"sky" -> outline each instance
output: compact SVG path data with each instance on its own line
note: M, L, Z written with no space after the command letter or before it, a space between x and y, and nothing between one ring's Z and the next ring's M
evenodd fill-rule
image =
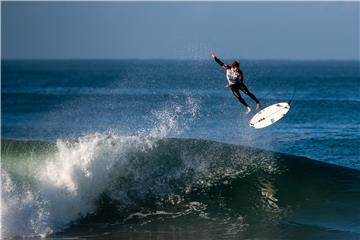
M211 49L218 55L225 58L266 59L322 60L347 59L359 59L359 20L359 2L1 2L1 59L202 59L209 58Z

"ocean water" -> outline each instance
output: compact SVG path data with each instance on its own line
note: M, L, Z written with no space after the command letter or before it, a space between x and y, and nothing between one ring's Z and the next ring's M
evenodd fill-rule
M255 111L249 114L225 86L225 73L213 61L137 60L85 60L45 61L2 61L1 80L1 238L26 237L116 239L360 239L360 64L354 61L241 61L247 86L260 100L263 106L291 100L291 110L282 120L265 129L252 129L247 125ZM252 99L244 98L253 107Z

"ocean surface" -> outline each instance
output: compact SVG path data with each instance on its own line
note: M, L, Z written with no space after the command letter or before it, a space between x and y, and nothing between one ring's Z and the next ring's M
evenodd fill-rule
M211 60L116 60L2 61L1 72L1 233L3 239L23 237L63 239L232 239L360 239L360 64L354 61L242 61L241 66L244 72L246 85L260 100L264 107L274 103L291 101L291 110L282 120L265 129L251 129L248 124L255 111L246 114L245 109L225 86L225 72ZM254 102L245 96L246 101L254 108Z

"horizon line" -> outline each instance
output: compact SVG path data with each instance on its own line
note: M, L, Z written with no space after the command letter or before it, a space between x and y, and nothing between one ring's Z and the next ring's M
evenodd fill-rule
M120 61L124 60L145 61L197 61L212 60L212 58L207 58L1 58L1 61ZM305 58L252 58L230 57L225 57L221 59L225 59L230 60L239 59L242 61L360 61L360 57L358 58L350 58L348 59L344 58L334 59L312 58L307 59Z

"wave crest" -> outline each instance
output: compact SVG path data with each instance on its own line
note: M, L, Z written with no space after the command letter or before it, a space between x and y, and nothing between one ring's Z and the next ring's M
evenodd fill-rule
M14 149L31 149L32 144L38 145L41 143L3 141L1 145L6 145L7 152L2 153L4 162L2 170L3 194L2 203L6 210L1 213L4 220L3 234L7 236L19 235L24 236L47 234L60 231L73 223L86 219L97 222L105 215L107 220L129 222L139 219L145 223L149 218L166 217L178 217L197 214L204 219L238 219L240 226L251 226L249 218L243 216L257 216L265 222L275 222L292 215L298 205L312 206L309 202L309 196L314 196L314 207L323 197L340 190L344 193L340 198L335 194L331 204L339 204L345 201L358 201L358 191L350 197L346 195L348 190L357 186L360 174L356 171L320 163L307 159L294 157L256 149L198 139L180 139L170 138L158 139L139 136L128 136L93 134L79 138L75 141L58 141L52 144L44 143L50 149L44 158L44 151L38 153L42 161L23 161L14 168L9 163L18 152ZM217 202L227 202L237 197L239 209L233 213L226 208L219 209L217 213L208 213L213 198ZM340 184L324 188L336 179ZM24 174L24 169L37 169L31 173ZM38 156L30 151L28 155L34 159ZM20 220L24 223L19 226L14 223ZM28 147L11 147L12 144L19 146L25 145ZM313 195L314 191L322 194ZM172 211L166 210L175 207ZM33 167L34 162L38 167ZM359 210L353 209L355 213Z

